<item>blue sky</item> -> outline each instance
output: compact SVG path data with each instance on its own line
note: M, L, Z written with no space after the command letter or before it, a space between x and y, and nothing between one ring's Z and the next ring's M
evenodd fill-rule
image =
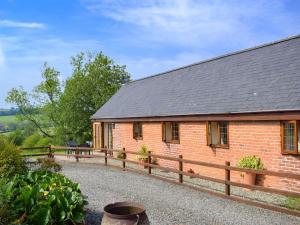
M0 0L0 108L10 106L5 103L6 93L13 87L22 86L29 90L40 82L40 74L43 63L47 62L61 72L61 78L64 79L71 74L70 57L82 51L103 52L120 64L126 65L133 79L144 77L149 75L223 54L283 38L300 33L300 1L276 0L237 1L231 0L224 1L182 0L141 1L136 0L24 0Z

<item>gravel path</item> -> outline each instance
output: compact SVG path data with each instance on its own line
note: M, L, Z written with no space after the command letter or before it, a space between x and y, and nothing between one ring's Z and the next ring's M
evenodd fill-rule
M234 224L277 225L300 224L300 218L291 216L242 204L213 196L192 189L161 181L157 179L137 174L99 165L90 164L63 162L63 173L74 181L80 183L83 194L88 196L89 206L88 204L89 213L88 218L89 224L99 224L102 216L102 209L107 204L118 201L134 201L144 204L150 221L152 225L177 225L181 224L190 225L199 225L204 224L211 225Z
M268 192L254 191L247 191L241 187L231 186L231 195L232 195L252 200L255 200L259 202L267 203L273 205L281 206L285 204L287 197L281 195L266 193ZM207 180L191 178L186 176L183 176L184 183L193 186L208 190L212 190L217 192L224 193L224 184L213 182ZM171 180L178 181L178 174L170 172L161 171L160 169L152 168L152 174L161 177L167 178ZM95 158L97 159L80 159L80 163L96 163L96 164L100 163L104 164L104 159ZM56 159L62 162L75 162L75 159L72 157L60 157L56 156ZM141 167L138 165L130 163L126 163L126 167L136 170L141 170ZM115 160L109 159L109 165L113 165L121 167L121 162Z

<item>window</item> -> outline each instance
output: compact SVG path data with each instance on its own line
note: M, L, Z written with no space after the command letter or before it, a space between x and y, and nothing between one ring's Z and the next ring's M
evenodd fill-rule
M133 138L139 140L143 139L142 128L142 123L140 122L134 122L133 125Z
M207 145L214 147L221 147L228 148L229 144L228 137L228 122L224 121L219 121L221 122L207 122Z
M297 121L284 121L281 123L281 127L282 145L282 153L285 154L298 154L298 153L300 146L299 137L300 139L300 133L298 123Z
M179 143L179 123L177 122L163 122L162 127L162 138L164 142L169 143Z

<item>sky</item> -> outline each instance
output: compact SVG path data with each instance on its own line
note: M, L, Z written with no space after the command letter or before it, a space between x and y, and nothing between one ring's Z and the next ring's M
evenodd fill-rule
M71 73L70 58L82 51L88 51L96 53L100 51L113 59L118 64L127 66L127 70L133 79L141 78L181 66L191 64L202 60L284 38L300 33L300 1L284 0L225 0L159 0L59 0L0 0L0 108L11 107L4 100L10 88L22 86L29 91L41 81L41 71L43 64L47 62L61 72L61 80L66 79Z

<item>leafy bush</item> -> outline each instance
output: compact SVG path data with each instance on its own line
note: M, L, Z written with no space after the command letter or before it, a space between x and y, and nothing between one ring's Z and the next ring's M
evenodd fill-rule
M145 162L149 161L148 160L148 155L146 155L150 152L149 151L146 145L142 145L139 151L138 151L137 160Z
M125 157L125 153L122 152L118 152L117 154L117 158L122 159L126 158Z
M35 145L37 147L46 146L50 146L52 143L52 139L47 137L44 137L40 139L39 140Z
M290 197L288 198L287 199L284 204L284 207L297 210L300 210L300 198Z
M18 173L21 173L27 170L26 169L25 163L21 155L20 156L20 152L17 148L13 143L13 142L9 140L5 137L4 136L0 136L0 178L13 176L14 175Z
M43 170L55 172L57 172L61 171L62 167L57 163L56 163L54 158L38 158L37 160L40 165L40 169Z
M262 163L260 158L255 156L246 156L242 158L238 161L237 166L241 168L246 168L251 169L262 170L264 166L263 163Z
M81 193L79 184L74 183L63 175L61 174L38 170L39 171L30 171L26 174L22 175L17 175L10 179L3 179L0 183L0 223L7 224L20 224L43 225L53 225L74 224L82 222L85 216L84 207L87 203L87 202Z
M8 135L8 139L14 143L15 145L20 146L21 146L25 138L24 135L23 135L21 130L17 130L13 132Z
M155 165L158 165L158 159L156 157L152 157L151 159L151 163Z
M23 142L23 147L26 148L35 147L36 145L40 140L41 139L42 139L41 135L37 134L39 133L35 133L31 135L26 138Z

